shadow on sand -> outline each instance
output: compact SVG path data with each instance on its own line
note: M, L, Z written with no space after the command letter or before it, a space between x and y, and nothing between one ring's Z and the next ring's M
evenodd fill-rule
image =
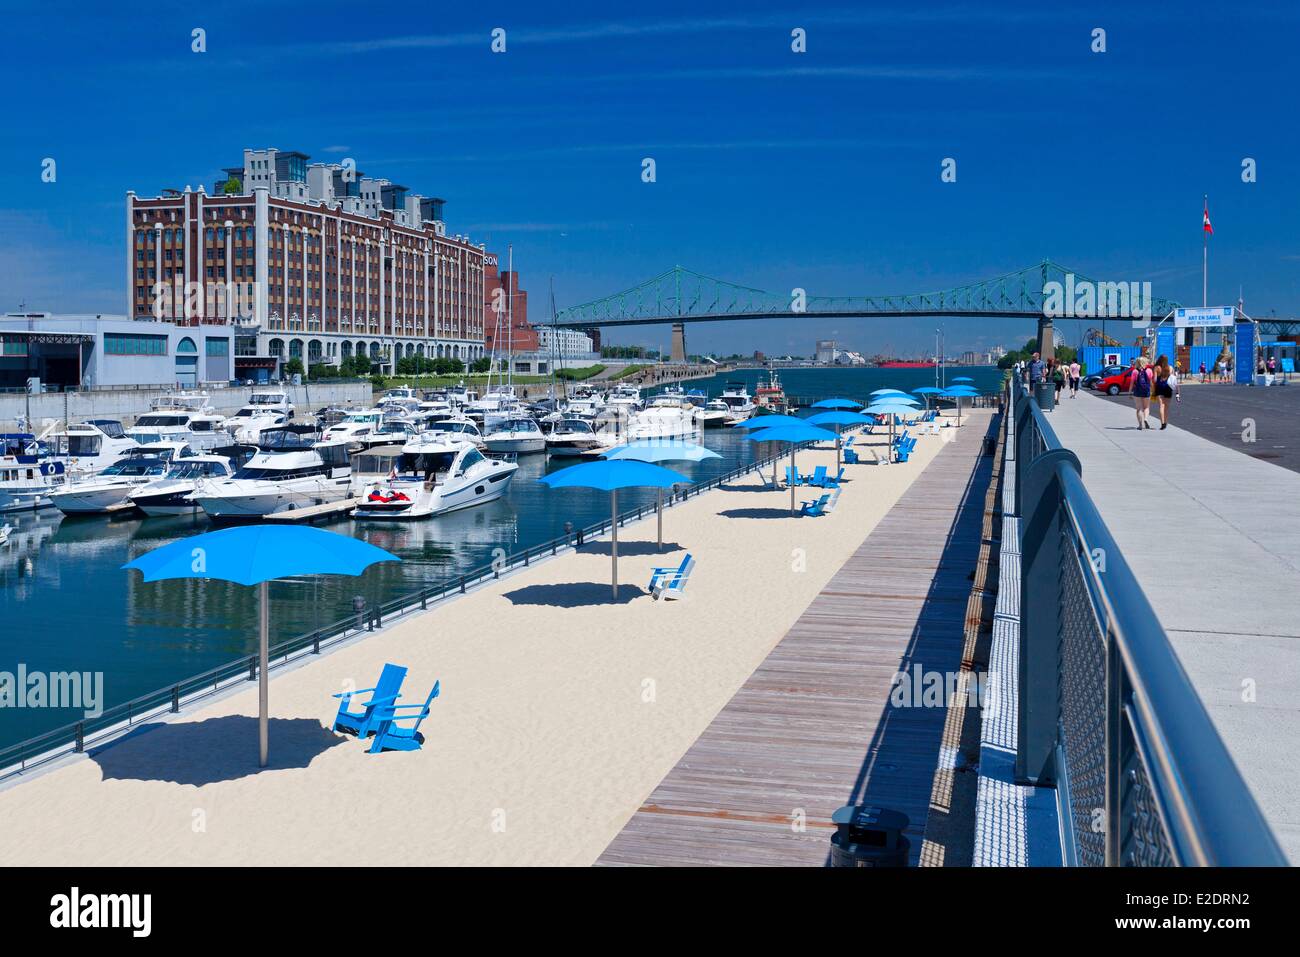
M241 778L264 771L307 767L318 754L350 740L326 730L317 719L269 719L269 766L258 768L258 722L255 717L231 715L196 722L148 723L127 737L86 753L100 766L104 779L156 780L198 786Z
M576 607L600 605L625 604L648 593L636 586L623 584L618 587L618 598L613 597L609 583L577 582L527 586L504 594L514 605L540 605L558 607Z
M720 517L739 518L775 519L792 517L791 511L788 506L783 508L740 508L723 510L717 513Z
M664 542L662 548L652 541L626 541L620 540L618 546L619 557L629 557L660 554L683 550L683 546L675 542ZM580 550L580 554L599 555L610 555L612 544L608 541L584 543Z

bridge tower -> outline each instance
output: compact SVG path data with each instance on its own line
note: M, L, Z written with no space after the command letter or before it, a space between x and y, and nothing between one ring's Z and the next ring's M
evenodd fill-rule
M1054 356L1054 327L1052 319L1046 316L1038 318L1037 332L1038 350L1044 361Z
M674 363L685 363L687 359L685 337L685 324L680 322L672 324L672 335L670 361Z

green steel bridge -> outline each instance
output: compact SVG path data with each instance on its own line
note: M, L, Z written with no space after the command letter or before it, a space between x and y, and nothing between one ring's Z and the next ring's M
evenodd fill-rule
M1065 283L1067 274L1073 274L1075 284L1094 281L1046 259L1040 264L1007 274L940 291L914 294L865 296L809 296L797 303L794 292L779 295L717 279L677 266L630 289L559 311L554 320L556 326L583 328L772 318L921 317L1020 318L1044 320L1044 289L1050 281ZM1179 304L1155 298L1151 304L1152 315L1163 317Z

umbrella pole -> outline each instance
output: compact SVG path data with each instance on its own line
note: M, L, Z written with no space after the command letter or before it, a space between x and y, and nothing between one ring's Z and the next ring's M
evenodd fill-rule
M790 512L792 516L795 514L795 481L798 475L796 465L795 453L796 445L792 442L790 448L791 469L789 485L790 487Z
M614 599L618 598L618 579L617 568L618 552L617 521L617 490L611 490L611 546L612 568L612 592Z
M836 463L837 475L841 465L841 446L842 426L837 426L836 445L836 450L837 456Z
M657 548L662 551L663 539L663 488L657 489Z
M264 581L259 584L259 751L259 767L266 767L268 763L269 740L268 729L268 700L269 696L268 681L269 635L269 609L268 582Z

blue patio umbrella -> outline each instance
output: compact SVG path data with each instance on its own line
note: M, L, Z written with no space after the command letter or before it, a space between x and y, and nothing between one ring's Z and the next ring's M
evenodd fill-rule
M769 415L755 416L733 424L732 428L744 430L766 429L784 425L797 425L805 423L805 419L795 416L780 414L767 414Z
M628 459L645 462L658 463L666 461L682 461L697 462L709 459L722 458L719 454L701 445L679 441L674 442L665 440L636 442L618 446L602 454L605 459L618 460ZM663 489L658 487L656 504L657 524L657 545L662 549L663 539Z
M829 411L812 416L805 420L809 425L824 426L832 425L836 426L836 463L837 473L841 463L841 451L842 427L849 425L860 425L869 424L874 421L872 417L855 412L841 411Z
M973 378L964 376L959 377L954 377L951 381L955 383L964 382L974 382Z
M593 488L610 492L611 508L611 534L612 588L614 599L618 598L617 552L617 494L619 489L644 487L669 488L677 484L689 484L691 480L677 472L646 462L628 458L607 459L571 466L540 478L540 482L554 488L576 487Z
M892 462L894 427L894 417L902 415L914 415L917 411L916 406L921 405L916 400L906 396L885 396L879 401L867 407L864 412L868 414L881 415L886 415L890 417L890 459Z
M734 424L734 428L744 431L763 429L768 429L783 425L802 425L806 423L805 419L795 416L780 414L766 414L761 416L756 415L748 419ZM777 475L777 466L774 460L772 482L774 486L778 484Z
M929 396L932 395L941 394L944 390L938 387L929 386L913 389L914 394L922 395L927 409L929 408L928 404Z
M837 439L836 433L807 423L802 420L797 424L780 426L751 433L747 438L750 441L773 441L789 443L791 476L797 475L795 454L797 443L808 442L833 441ZM790 481L791 505L791 515L795 514L795 484Z
M898 389L878 389L869 394L872 396L899 395L907 395L907 393Z
M862 408L862 403L857 402L844 398L838 398L825 399L812 404L810 408L819 409L842 410L851 410Z
M181 578L211 578L259 587L259 767L268 764L268 710L269 618L268 581L282 577L321 574L359 575L374 563L401 560L387 551L357 539L308 526L266 524L228 528L181 539L146 553L121 567L142 571L144 583Z
M957 425L960 426L961 422L961 398L968 397L974 397L980 394L976 390L969 386L954 386L946 390L941 394L945 397L954 399L957 410Z

